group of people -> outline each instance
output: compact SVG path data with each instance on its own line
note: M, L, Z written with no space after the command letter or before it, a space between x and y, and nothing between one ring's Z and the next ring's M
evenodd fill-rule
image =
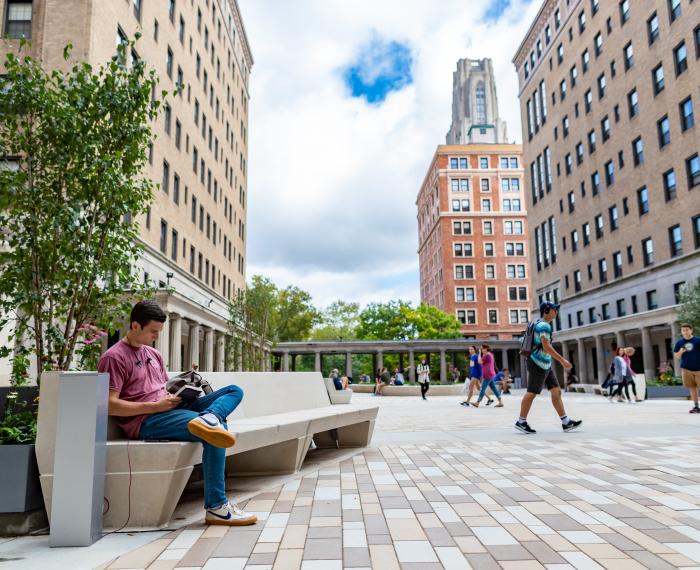
M616 347L615 354L608 376L602 386L609 390L608 398L611 403L628 401L630 403L635 403L644 401L638 397L635 380L635 374L632 368L631 358L635 353L634 347L620 347ZM629 392L631 387L634 399L631 398ZM624 400L622 394L624 389Z

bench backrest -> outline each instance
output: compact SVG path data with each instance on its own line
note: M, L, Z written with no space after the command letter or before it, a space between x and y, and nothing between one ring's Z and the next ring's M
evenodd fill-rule
M332 405L327 390L320 372L202 372L203 378L210 382L214 390L233 384L239 386L244 392L244 400L229 418L252 418L274 414L322 407Z

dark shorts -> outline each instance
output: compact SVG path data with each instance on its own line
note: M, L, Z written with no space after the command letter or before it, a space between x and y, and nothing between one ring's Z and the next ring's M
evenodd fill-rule
M336 390L343 390L343 387L341 379L337 378L334 378L333 381Z
M528 379L527 380L527 392L536 394L540 394L545 385L549 391L555 388L561 388L558 380L552 369L545 370L536 364L530 359L528 359L527 364Z

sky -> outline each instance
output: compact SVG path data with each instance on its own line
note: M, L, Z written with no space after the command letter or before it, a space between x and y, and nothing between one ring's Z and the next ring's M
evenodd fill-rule
M247 277L263 274L282 287L294 285L310 292L317 307L325 307L337 299L365 304L401 298L416 303L420 300L417 245L416 196L438 144L443 144L451 122L452 77L458 59L492 57L496 75L500 114L506 120L510 142L522 142L516 74L511 60L539 8L539 0L238 0L255 62L251 73L248 170Z

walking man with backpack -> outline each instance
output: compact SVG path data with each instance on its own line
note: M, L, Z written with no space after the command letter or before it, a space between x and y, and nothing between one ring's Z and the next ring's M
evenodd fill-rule
M582 424L581 420L572 420L566 413L562 399L560 384L552 368L552 360L556 360L561 363L566 371L572 368L571 363L558 353L552 346L552 324L558 313L560 305L547 301L540 305L540 319L530 324L523 340L521 354L527 357L527 391L522 400L520 415L515 424L515 428L527 434L536 434L535 430L530 427L527 421L527 417L536 396L540 393L545 385L550 392L552 404L559 416L562 424L562 429L566 432L574 430Z

